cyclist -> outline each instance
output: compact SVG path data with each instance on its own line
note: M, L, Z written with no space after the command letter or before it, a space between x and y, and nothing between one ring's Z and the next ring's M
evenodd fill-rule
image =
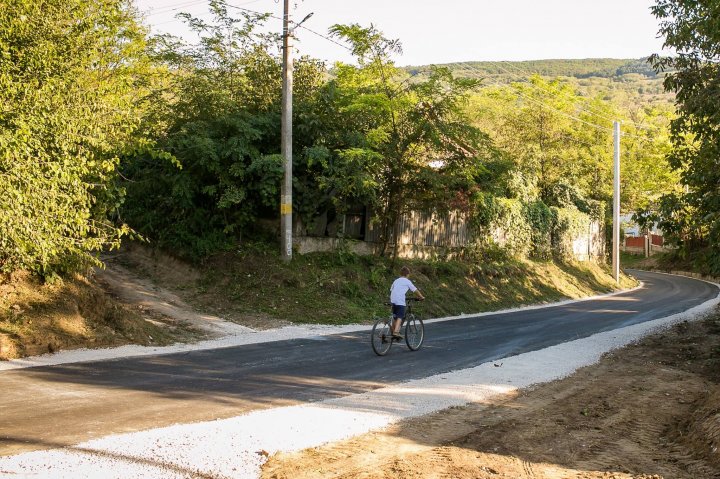
M410 274L410 270L407 266L403 266L400 271L401 275L392 284L390 291L390 302L392 305L393 323L392 328L392 335L394 339L402 339L403 337L400 333L400 329L402 321L405 317L406 305L406 293L411 290L419 300L426 299L408 277Z

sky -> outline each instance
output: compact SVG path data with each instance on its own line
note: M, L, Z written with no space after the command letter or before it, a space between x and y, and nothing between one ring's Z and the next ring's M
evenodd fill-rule
M330 25L356 23L366 27L372 24L388 38L401 40L404 53L395 60L399 66L451 63L466 61L513 61L543 59L600 58L640 58L662 51L662 39L658 38L659 22L649 11L655 0L350 0L290 0L290 17L298 22L308 14L314 14L302 25L326 37ZM133 0L154 33L169 33L190 39L187 28L173 16L180 12L188 12L202 19L210 19L206 0ZM305 29L297 29L295 43L296 55L307 55L332 63L336 61L351 62L352 58L346 49ZM268 28L280 32L282 28L283 0L225 0L230 5L275 15L267 23Z

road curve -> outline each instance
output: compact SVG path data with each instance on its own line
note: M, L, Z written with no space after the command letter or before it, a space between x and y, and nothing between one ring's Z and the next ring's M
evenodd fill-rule
M682 312L718 296L718 288L712 284L684 277L632 271L644 283L642 288L609 297L545 308L487 315L433 323L426 326L426 343L418 353L396 345L385 358L376 357L370 349L368 331L364 331L174 354L13 370L0 373L0 455L65 446L109 434L134 431L167 425L231 417L253 410L325 399L358 393L395 383L474 366L484 362L539 349L567 341Z

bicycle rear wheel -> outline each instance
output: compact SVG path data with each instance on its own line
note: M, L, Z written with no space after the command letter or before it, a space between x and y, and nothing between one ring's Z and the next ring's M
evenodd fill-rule
M421 319L413 314L408 314L405 320L406 324L405 329L405 340L407 345L410 350L414 351L418 350L422 346L424 339L424 325Z
M371 334L371 343L373 351L378 355L381 356L385 355L389 350L392 344L392 339L390 331L390 322L386 319L380 318L376 318Z

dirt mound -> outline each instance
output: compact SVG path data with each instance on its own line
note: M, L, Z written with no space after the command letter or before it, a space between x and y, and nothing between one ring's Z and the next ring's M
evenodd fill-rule
M579 478L590 479L719 479L718 440L720 432L720 387L718 381L720 358L719 316L696 323L683 323L667 331L607 355L596 365L585 368L568 378L521 391L518 395L490 404L473 404L406 421L382 431L298 453L273 455L263 469L263 478L331 478L357 479L424 478L493 479Z
M674 439L694 452L697 457L712 464L720 471L720 387L715 386L707 393L707 397L703 398L696 402L696 409L688 420L682 422L677 429Z
M124 241L121 251L106 254L103 258L129 267L138 273L159 283L173 285L177 288L188 287L201 278L201 273L189 264L160 251L136 242Z
M180 340L187 340L188 332L169 326L162 316L147 314L143 311L121 304L114 300L91 278L76 276L47 285L27 273L19 272L0 278L0 360L4 360L84 347L102 347L129 344L156 345L171 344Z

